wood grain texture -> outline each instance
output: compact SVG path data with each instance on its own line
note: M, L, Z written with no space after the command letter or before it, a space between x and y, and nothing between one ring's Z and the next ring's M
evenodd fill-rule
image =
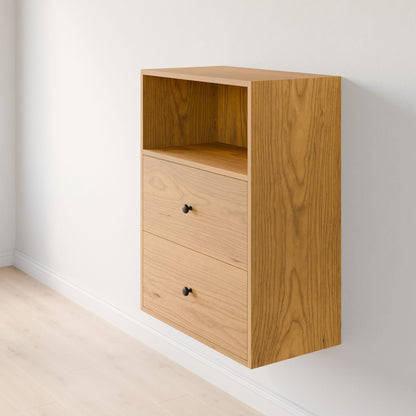
M176 243L248 271L247 331L249 336L247 365L253 368L335 345L340 344L340 78L321 75L227 67L202 67L173 69L143 70L143 169L142 228ZM202 208L185 215L179 210L182 203L195 204ZM205 343L218 349L217 345L206 339ZM166 323L169 318L160 316Z
M144 311L154 312L164 320L195 338L207 343L228 355L247 363L247 272L239 269L145 232L144 237L144 267L143 272L144 286ZM192 289L192 293L185 297L181 292L184 285Z
M209 143L217 141L217 92L215 84L197 82L149 76L143 76L142 87L143 100L145 104L142 108L143 114L143 145L144 149L204 143Z
M217 121L218 125L218 133L217 140L220 142L247 148L247 88L223 85L219 84L217 87L218 101L218 117Z
M144 149L142 153L147 156L154 157L188 166L231 177L246 181L248 180L247 173L247 149L242 147L229 145L217 142L212 144L206 144L170 147L159 149Z
M190 80L211 83L241 86L249 86L251 82L257 81L295 79L300 79L321 77L325 77L325 75L290 72L259 69L222 66L211 66L207 67L174 68L146 69L142 70L142 75L147 75L170 78Z
M142 100L145 104L142 108L142 149L158 149L167 147L220 142L247 148L247 88L192 81L142 75Z
M2 307L0 318L0 416L127 416L181 416L195 414L196 408L198 416L225 415L229 416L260 415L255 411L164 356L155 351L20 271L12 267L0 268L0 300Z
M150 157L144 156L143 211L143 229L147 231L243 269L247 269L247 182L242 181L169 162ZM181 211L184 204L191 205L193 209L186 214Z
M251 254L250 286L251 318L250 367L256 367L335 345L340 342L340 78L336 77L257 82L251 84L251 167L249 183L251 190Z

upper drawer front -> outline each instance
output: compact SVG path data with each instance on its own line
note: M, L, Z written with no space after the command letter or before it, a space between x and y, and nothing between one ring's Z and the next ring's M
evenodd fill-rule
M143 231L142 307L145 311L150 313L203 342L241 361L245 361L247 357L247 272ZM185 297L181 291L185 287L192 288L192 293Z
M145 230L205 254L242 268L247 269L247 182L157 159L144 156L143 161L143 218L143 226ZM192 206L192 210L185 214L182 210L184 204Z

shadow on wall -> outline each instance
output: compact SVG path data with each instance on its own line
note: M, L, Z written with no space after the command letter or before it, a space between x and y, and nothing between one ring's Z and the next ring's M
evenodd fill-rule
M416 334L413 321L416 314L416 303L413 298L416 288L414 260L416 253L414 239L416 232L415 208L416 200L416 109L406 104L406 100L395 102L384 95L348 80L343 80L342 89L342 308L343 344L350 344L357 359L364 361L390 373L396 373L414 383L416 378L416 357L414 353ZM401 95L399 91L392 89L395 98ZM408 90L403 93L403 98L410 95Z
M379 93L343 78L342 91L342 345L252 370L250 376L275 394L289 399L303 397L297 404L318 414L348 416L360 410L360 415L381 414L394 414L407 415L416 405L416 356L414 349L416 334L414 319L416 315L416 303L413 299L416 289L415 267L416 245L412 238L416 235L415 207L416 202L416 109L394 101ZM332 399L322 401L323 395Z

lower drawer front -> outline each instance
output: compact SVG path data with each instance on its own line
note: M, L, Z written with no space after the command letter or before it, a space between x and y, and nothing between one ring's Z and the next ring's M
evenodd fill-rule
M182 331L226 354L243 362L247 360L247 272L143 231L143 238L142 309ZM181 291L185 287L192 288L192 293L185 297Z

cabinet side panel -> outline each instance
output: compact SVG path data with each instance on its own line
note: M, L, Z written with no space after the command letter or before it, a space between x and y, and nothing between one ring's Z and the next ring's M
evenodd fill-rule
M247 147L247 88L243 87L223 85L218 85L218 141L229 144L243 147Z
M217 116L218 112L217 95L217 85L208 83L150 76L144 75L142 83L143 95L143 148L146 149L195 144L217 142Z
M340 124L340 77L335 77L257 82L252 83L251 136L251 291L252 328L251 332L251 366L256 367L335 345L340 344L340 247L341 243Z

